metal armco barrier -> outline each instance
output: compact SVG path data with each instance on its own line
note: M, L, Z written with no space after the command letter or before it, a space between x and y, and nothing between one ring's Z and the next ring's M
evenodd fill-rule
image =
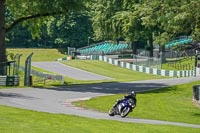
M19 86L20 77L16 75L14 76L0 76L0 86Z
M60 75L51 74L42 72L39 72L35 70L31 70L30 74L36 76L37 76L43 79L44 80L48 80L46 79L51 80L56 80L61 82L61 84L64 84L64 76ZM26 69L22 66L20 66L20 70L24 70L23 71Z

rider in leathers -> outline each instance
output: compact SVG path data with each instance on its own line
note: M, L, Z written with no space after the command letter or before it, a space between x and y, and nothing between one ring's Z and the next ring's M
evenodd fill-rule
M117 101L115 105L112 107L115 107L121 102L125 99L132 99L134 102L135 107L134 105L135 108L136 106L136 102L137 102L136 98L136 94L133 90L131 93L124 96L124 98L119 100L118 98Z

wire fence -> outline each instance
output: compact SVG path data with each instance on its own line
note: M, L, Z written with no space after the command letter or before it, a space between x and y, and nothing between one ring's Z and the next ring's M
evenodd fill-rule
M39 72L35 70L31 70L31 74L35 76L40 77L45 83L45 80L54 80L62 82L60 83L63 84L64 84L64 77L61 75L52 74L41 72ZM21 66L19 67L21 71L22 69L24 72L25 68L26 67Z
M161 58L151 57L137 55L131 54L124 54L122 55L118 55L118 57L117 57L119 61L127 62L135 65L147 67L152 68L162 69L161 68L162 63Z
M153 68L161 69L162 63L161 58L151 57L143 56L133 55L134 62L133 63L133 64L146 67Z

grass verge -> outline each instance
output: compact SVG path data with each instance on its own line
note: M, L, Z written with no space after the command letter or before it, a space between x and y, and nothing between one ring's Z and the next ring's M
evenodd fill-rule
M20 61L21 59L21 64L25 64L24 62L30 53L31 54L33 51L32 61L54 61L59 58L66 57L66 55L65 55L61 53L60 53L58 49L53 49L37 48L39 49L35 48L36 49L32 48L15 48L13 49L11 48L6 49L11 53L15 54L19 53L17 54L22 54L21 58Z
M158 78L164 78L164 77L148 74L138 72L119 67L103 62L99 61L83 60L71 60L73 61L62 62L65 64L81 69L91 72L106 76L113 78L115 79L113 80L98 80L94 81L78 80L73 79L69 77L65 77L65 83L69 85L76 84L87 84L96 83L111 82L115 82L132 81L149 79ZM59 58L67 56L63 54L62 54L56 49L37 49L19 48L17 49L8 49L9 52L16 54L16 53L23 54L21 57L21 64L24 65L24 62L27 56L32 52L34 53L32 57L32 61L53 61ZM40 78L33 76L34 86L50 86L59 85L59 82L55 82L50 80L45 80L48 82L44 82L44 80ZM50 73L50 72L34 67L31 68L33 69L41 72L45 72ZM22 76L21 80L23 80L23 73ZM19 85L23 85L22 83Z
M162 133L175 132L186 133L190 132L191 133L195 133L200 132L200 129L196 129L192 128L182 127L163 125L150 125L146 124L126 123L108 120L100 120L80 117L60 114L53 114L37 112L14 108L4 106L0 106L0 129L1 133L56 133L103 133L101 132L110 133L120 133L124 132L129 133L135 132L144 133L153 133L157 132Z
M192 83L191 83L180 85L169 87L162 89L137 94L137 106L132 113L129 114L129 117L139 118L152 119L171 121L189 123L200 124L200 108L195 105L192 100L193 93L192 90L192 86L199 83L200 82L194 82ZM111 108L117 98L118 100L124 96L120 93L119 95L105 96L93 98L89 100L85 101L85 107L88 108L97 110L103 112L107 112ZM74 103L75 105L80 106L81 106L82 101L79 101Z
M162 69L169 70L193 70L194 68L195 61L195 57L193 56L189 56L191 57L187 57L177 58L178 59L174 58L173 60L167 60L167 62L162 64Z
M71 60L73 61L61 62L63 63L70 66L78 68L84 70L94 73L102 75L113 78L113 82L131 81L144 80L149 79L153 79L166 78L166 77L149 74L144 73L131 70L124 68L123 68L106 63L101 61L95 60Z

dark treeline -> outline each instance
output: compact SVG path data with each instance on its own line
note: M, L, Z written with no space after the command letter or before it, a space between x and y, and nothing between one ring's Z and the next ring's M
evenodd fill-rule
M193 40L198 42L200 39L200 0L131 0L56 0L9 0L0 0L0 62L6 61L6 47L10 46L17 47L56 47L54 48L63 47L82 47L87 45L90 43L108 40L115 41L121 38L132 45L133 53L137 52L137 48L144 44L139 42L145 42L146 46L150 52L151 57L153 54L153 44L157 44L160 45L161 50L164 51L164 44L179 36L191 36Z
M36 36L33 38L32 32L29 28L28 25L22 26L24 25L20 24L16 26L8 33L6 37L6 41L7 47L23 47L27 48L31 47L50 48L61 48L72 47L76 47L76 48L85 46L88 42L88 37L92 36L93 33L92 28L92 23L90 17L86 14L75 13L71 13L68 17L64 16L62 18L60 17L55 17L52 22L48 25L43 25L41 28L40 34Z
M140 1L140 0L99 0L90 0L92 1L83 0L85 7L80 11L71 11L66 15L51 15L47 17L41 17L27 20L13 27L11 31L6 34L6 43L8 47L50 47L54 48L65 47L75 47L77 48L85 46L89 43L107 40L115 41L120 38L131 44L133 51L145 44L139 42L145 42L147 48L152 52L153 44L159 44L162 49L163 44L167 43L175 37L182 36L191 36L195 40L199 40L200 32L200 15L199 10L200 4L200 0L173 0L175 1L166 0L162 1L158 0L151 1L147 0ZM11 7L7 11L7 18L11 18L15 16ZM53 4L48 6L54 6ZM152 56L151 52L150 56Z

